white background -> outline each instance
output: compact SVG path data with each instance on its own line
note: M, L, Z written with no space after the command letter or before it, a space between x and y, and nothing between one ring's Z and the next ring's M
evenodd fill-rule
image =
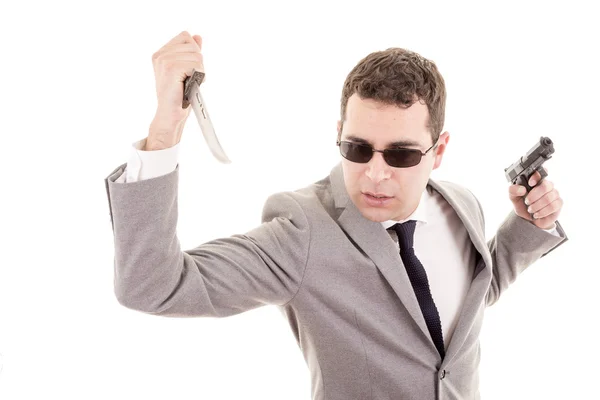
M565 202L560 220L570 240L526 270L487 313L482 334L481 392L484 399L571 399L597 396L598 332L592 327L598 318L598 205L596 155L598 128L598 24L589 2L502 2L495 6L454 2L284 2L168 1L139 4L131 2L32 2L0 7L1 194L0 325L0 399L310 399L310 375L292 334L276 307L265 307L224 319L172 319L147 315L121 307L113 295L113 237L104 178L127 159L131 143L145 137L156 106L151 55L181 30L201 35L207 80L202 89L220 140L233 164L221 165L210 154L193 117L188 120L181 143L178 239L186 250L211 239L248 231L258 225L264 200L273 192L298 189L326 176L340 158L335 142L342 83L352 67L368 53L394 46L409 48L434 61L446 80L448 95L445 129L452 135L441 167L431 177L454 181L471 189L484 205L488 240L511 209L503 170L545 135L555 141L556 154L545 166Z

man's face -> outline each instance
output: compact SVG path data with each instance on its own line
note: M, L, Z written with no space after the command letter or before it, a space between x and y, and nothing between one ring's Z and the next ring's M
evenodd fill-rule
M422 157L420 163L412 167L404 168L391 167L385 161L382 153L375 152L368 163L354 163L342 157L342 167L346 189L354 204L365 218L376 222L405 219L415 210L428 181L431 171L439 166L449 138L448 132L444 132L440 137L436 148L430 150L427 155ZM407 109L391 105L383 105L371 99L362 99L355 93L349 98L346 110L346 118L340 140L353 141L363 140L376 149L381 150L391 147L392 143L402 141L407 143L401 147L417 149L424 153L432 144L431 135L426 126L428 111L426 104L417 102ZM365 192L392 197L381 204L373 204ZM338 120L338 133L341 124Z

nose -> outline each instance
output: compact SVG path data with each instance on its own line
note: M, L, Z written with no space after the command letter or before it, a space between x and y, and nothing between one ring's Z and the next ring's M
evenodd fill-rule
M386 162L383 157L383 154L379 152L374 152L373 156L367 164L366 170L366 174L374 183L378 183L383 180L390 178L391 174L391 168Z

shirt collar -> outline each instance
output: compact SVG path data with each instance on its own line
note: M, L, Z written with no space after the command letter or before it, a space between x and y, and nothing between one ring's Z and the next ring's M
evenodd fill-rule
M427 200L429 196L427 186L423 191L419 202L415 210L406 219L397 221L395 220L388 220L381 223L386 230L397 223L402 223L409 220L413 220L420 221L427 224L428 215L427 211Z

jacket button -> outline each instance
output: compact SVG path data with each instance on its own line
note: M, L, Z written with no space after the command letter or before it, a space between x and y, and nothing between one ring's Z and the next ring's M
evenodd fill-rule
M446 374L446 370L445 369L441 372L440 379L441 380L443 380L444 379Z

